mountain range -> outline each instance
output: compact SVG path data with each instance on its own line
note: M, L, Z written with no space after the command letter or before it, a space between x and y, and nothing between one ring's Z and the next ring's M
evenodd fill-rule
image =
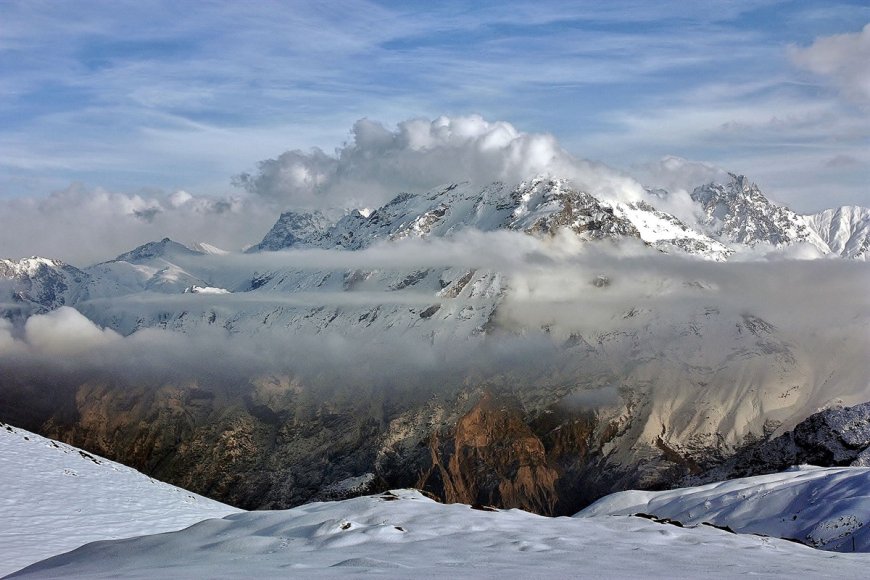
M545 514L570 514L604 494L629 487L662 488L691 479L762 443L782 436L818 410L870 400L866 354L870 314L859 292L834 302L814 284L836 285L846 273L863 281L870 210L853 206L804 217L771 202L743 176L732 175L729 182L700 185L687 196L649 188L644 199L616 201L578 190L565 180L540 176L518 184L450 184L422 194L402 193L380 208L348 211L335 220L320 212L285 211L260 243L241 253L228 253L203 243L191 248L169 239L147 243L109 261L80 269L44 257L0 261L0 302L10 341L36 357L31 322L84 317L89 323L118 333L115 345L131 344L116 373L105 373L111 355L96 349L97 366L51 374L60 357L50 354L29 366L22 356L0 380L0 419L82 446L208 496L246 508L276 508L392 487L417 486L445 500L523 508ZM178 337L214 340L188 356L180 346L177 366L200 369L182 376L177 368L142 374L150 359L145 338L174 344ZM238 363L241 351L257 364Z
M667 203L670 193L660 189L647 189L648 199L628 203L608 201L573 188L567 180L536 178L512 187L498 182L482 187L464 183L447 185L423 194L401 193L384 206L373 210L353 210L332 221L320 212L285 211L260 242L246 250L250 253L306 248L360 250L381 242L413 238L447 238L463 231L517 231L544 237L565 229L582 241L635 240L660 252L724 262L760 246L769 250L805 244L823 254L864 261L870 244L870 208L847 206L802 216L770 201L744 176L732 175L729 183L711 183L695 188L690 196L694 205L689 223L654 207L655 202ZM80 269L51 258L0 259L0 282L4 297L4 311L41 312L65 305L75 306L90 299L119 297L139 292L175 293L194 286L205 287L222 283L231 292L286 290L289 285L300 287L312 282L299 279L274 281L274 272L262 272L257 278L239 280L231 274L203 270L196 265L196 257L227 253L202 242L190 248L167 238L144 244L109 261ZM458 278L442 279L438 282L446 288ZM404 280L380 280L400 287ZM347 286L360 282L345 280Z

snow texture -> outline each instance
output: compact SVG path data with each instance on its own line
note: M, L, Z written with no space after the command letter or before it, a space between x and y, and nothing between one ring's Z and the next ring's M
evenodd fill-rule
M576 517L599 517L607 515L626 515L643 514L676 521L685 526L698 526L705 523L728 528L738 533L752 533L794 540L819 549L842 552L870 552L870 468L857 467L827 468L800 466L785 472L725 481L702 486L658 492L630 491L616 493L605 497L578 513Z
M117 539L177 530L209 518L217 518L240 511L234 508L150 478L132 469L61 443L0 423L0 577L50 556L73 549L88 542Z
M813 215L805 216L809 224L829 246L832 252L846 258L866 261L870 252L870 208L854 206L845 206L838 208L825 210Z
M738 535L711 527L681 528L635 517L573 518L548 518L517 510L504 510L459 504L442 505L413 490L398 490L378 495L325 503L314 503L285 511L248 512L206 521L181 531L126 540L94 543L32 566L13 577L30 578L152 578L156 576L193 578L290 577L318 577L442 578L449 576L480 578L577 577L600 578L733 578L747 573L759 578L820 577L862 577L870 560L863 554L832 555L780 539Z

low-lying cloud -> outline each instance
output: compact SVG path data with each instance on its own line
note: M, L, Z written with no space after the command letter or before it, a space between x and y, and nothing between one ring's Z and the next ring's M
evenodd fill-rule
M362 335L326 328L316 334L301 335L281 325L238 335L220 326L199 326L187 333L145 327L125 337L98 326L70 307L31 317L19 328L0 318L0 366L6 369L57 369L61 375L148 378L196 379L203 377L242 384L254 376L271 373L290 374L364 377L369 382L394 383L398 377L424 372L464 373L482 369L500 373L518 369L557 369L577 354L562 349L575 336L594 344L603 337L634 333L650 342L640 347L651 354L664 345L691 351L697 344L724 341L721 357L726 357L734 329L747 316L773 326L773 339L820 352L841 348L845 340L856 353L870 348L867 322L870 317L870 299L860 289L870 286L870 271L865 264L838 260L797 261L779 257L754 262L712 263L657 254L640 245L584 244L569 236L541 239L514 232L468 232L451 239L414 239L382 244L357 252L330 250L292 250L270 253L187 257L186 269L227 276L215 282L229 288L265 271L279 276L307 270L319 277L322 272L418 271L435 268L484 269L504 273L506 283L490 333L435 343L426 329L405 333L401 328ZM401 291L371 288L365 290L237 292L223 295L138 293L124 297L93 300L83 305L84 312L109 312L100 319L112 320L112 312L132 312L147 319L153 313L205 312L209 309L256 318L279 307L304 312L324 307L351 312L385 305L416 309L453 300L411 287Z
M277 211L245 195L221 198L193 195L182 190L169 194L146 192L131 194L112 192L100 188L90 189L80 185L73 185L43 198L20 198L0 201L0 258L15 258L37 256L59 259L80 267L110 259L141 244L168 236L186 243L208 242L233 249L240 248L266 233L277 217Z

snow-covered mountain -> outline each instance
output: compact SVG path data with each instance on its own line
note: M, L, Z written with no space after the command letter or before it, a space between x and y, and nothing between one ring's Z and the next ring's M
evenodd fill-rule
M643 514L687 526L709 524L730 529L737 533L748 533L794 540L819 549L842 552L870 552L870 468L857 467L829 468L802 466L784 472L714 483L698 487L656 492L644 491L627 491L609 495L578 513L576 517L588 518L606 516Z
M662 251L696 255L709 259L724 260L730 252L723 245L692 229L673 216L657 210L644 201L629 204L608 202L576 189L567 180L538 177L512 187L498 181L482 188L468 183L450 184L422 194L402 193L379 209L350 212L332 226L320 212L302 214L286 212L256 248L260 250L276 250L291 247L339 248L353 250L365 248L377 241L402 239L409 237L444 237L471 228L481 231L507 230L520 231L535 235L550 235L565 227L583 240L618 240L626 238L640 240Z
M646 200L630 203L607 201L578 190L565 180L538 177L511 187L500 182L481 187L465 183L447 185L422 194L402 193L379 209L349 212L334 223L321 213L285 212L251 253L289 248L310 248L360 250L378 242L411 238L448 238L464 231L518 231L541 237L566 229L580 241L633 240L670 254L722 261L762 243L777 247L806 242L824 254L831 253L848 258L865 259L870 228L870 208L847 207L803 217L771 202L746 177L734 175L729 183L712 183L696 188L692 194L700 221L690 224L653 207L669 194L657 189ZM233 292L267 289L320 290L331 287L318 284L323 278L350 275L352 287L373 272L356 273L323 271L311 273L259 272L245 279L203 268L199 257L225 255L224 251L205 244L193 250L167 238L143 245L112 260L80 270L47 257L0 261L0 301L38 312L97 298L111 298L141 292L178 293L194 286L224 288ZM401 286L404 280L427 278L420 271L394 272L380 286ZM440 279L448 285L468 274L464 271ZM129 333L135 328L118 329Z
M205 252L191 249L168 238L158 241L146 243L109 261L98 264L85 269L87 294L91 298L112 298L142 292L178 293L194 286L205 287L210 286L195 274L189 272L178 264L190 259L209 255Z
M487 501L549 513L569 513L612 489L667 486L722 462L752 441L779 436L819 409L870 400L866 351L868 314L859 298L840 302L797 291L816 284L800 261L779 264L782 280L765 274L774 267L727 260L758 245L810 244L827 252L825 242L797 215L771 203L744 177L733 176L729 183L705 185L694 192L702 226L655 209L661 190L633 204L597 198L560 179L536 178L517 185L456 183L421 194L402 193L380 208L347 213L334 222L318 214L284 213L254 252L228 255L205 247L191 249L164 238L65 278L62 300L99 326L119 331L118 351L157 328L191 339L206 335L233 353L256 351L256 365L232 384L208 367L198 376L160 382L158 388L136 383L138 364L121 366L129 386L64 372L56 407L26 405L45 377L1 376L9 406L33 426L206 492L252 507L284 507L305 502L345 480L422 486L450 501ZM17 268L5 277L9 303L24 284L52 287L58 264L46 270ZM832 284L863 266L834 259L817 261L821 280ZM479 449L478 441L502 441L498 449L513 449L519 439L530 470L518 470L510 453ZM38 312L58 307L57 292L28 294ZM425 359L426 370L398 378L393 371L408 360ZM226 355L207 349L175 366L185 368ZM22 323L6 331L9 343L27 343ZM292 367L320 362L324 371L303 376Z
M839 208L829 209L806 217L810 225L828 245L832 252L842 257L860 260L867 260L870 253L870 208L855 206L844 206Z
M731 174L731 181L727 183L711 183L695 188L691 195L692 199L699 204L703 212L702 226L713 236L721 241L752 246L762 243L769 244L775 247L791 245L797 243L808 243L824 254L831 251L825 241L810 225L808 220L785 207L774 204L762 194L757 185L749 181L745 176Z
M178 530L206 519L223 517L239 510L151 478L123 465L0 422L0 487L2 494L0 505L0 576L8 574L35 562L97 540L110 540Z
M329 229L333 224L321 212L317 211L308 213L304 212L288 211L281 214L278 220L260 243L247 251L268 251L291 247L306 246L316 243Z
M377 495L327 503L315 503L284 511L243 513L202 522L182 531L109 542L94 543L34 565L10 577L17 578L149 578L155 575L196 578L275 577L291 574L311 578L374 575L381 578L442 578L446 573L468 578L484 577L623 578L675 577L731 578L748 574L761 578L820 577L862 577L866 571L867 557L863 554L843 554L831 559L830 554L778 539L729 533L709 526L682 528L635 517L545 518L517 510L502 511L484 506L438 504L414 490L396 490Z
M88 297L87 286L88 276L81 270L57 260L35 257L16 260L10 259L0 259L0 311L6 318L48 311L64 305L71 305Z

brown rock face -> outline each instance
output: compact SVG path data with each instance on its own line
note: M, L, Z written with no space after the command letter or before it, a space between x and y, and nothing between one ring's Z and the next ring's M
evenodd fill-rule
M686 469L652 446L642 460L623 463L611 450L636 444L631 411L603 412L561 402L565 393L554 394L536 402L523 401L511 386L487 386L484 392L470 383L437 395L422 393L417 389L315 389L294 380L277 378L234 387L192 383L149 385L85 382L58 389L51 398L41 396L38 387L13 385L0 389L0 418L124 463L157 478L234 505L250 509L281 509L342 494L350 481L366 481L346 493L371 493L394 487L418 487L444 501L518 508L546 515L569 515L608 492L634 487L658 487L680 478Z
M417 486L423 489L429 489L449 502L492 505L509 508L518 508L549 515L553 513L557 500L556 490L557 472L548 465L544 445L523 420L519 409L510 401L498 400L486 393L476 406L463 416L447 436L432 435L429 443L432 465L419 479Z

